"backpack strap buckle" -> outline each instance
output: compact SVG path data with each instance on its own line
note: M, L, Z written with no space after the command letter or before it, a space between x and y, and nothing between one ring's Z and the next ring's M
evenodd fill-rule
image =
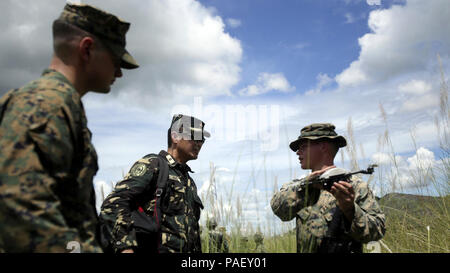
M158 197L160 197L162 195L163 189L159 188L157 189L156 190L156 191L155 195Z

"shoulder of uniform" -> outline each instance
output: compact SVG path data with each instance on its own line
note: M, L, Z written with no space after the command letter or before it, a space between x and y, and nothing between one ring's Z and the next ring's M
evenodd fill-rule
M50 78L42 77L30 82L19 89L15 89L14 96L16 99L16 103L21 102L26 103L30 106L36 105L39 109L53 113L55 111L59 111L63 105L67 105L72 109L80 107L81 103L79 95L71 85L65 82Z
M141 162L151 166L157 169L159 169L159 156L156 154L148 154L139 160L138 162Z
M159 170L159 167L158 156L153 154L150 154L143 157L134 163L129 172L126 176L126 178L133 177L137 177L155 173Z

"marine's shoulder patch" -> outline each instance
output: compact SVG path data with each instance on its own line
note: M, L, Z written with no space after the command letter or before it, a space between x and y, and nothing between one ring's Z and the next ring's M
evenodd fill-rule
M142 163L138 162L131 168L130 173L133 176L141 176L145 174L147 170L147 165L144 163Z

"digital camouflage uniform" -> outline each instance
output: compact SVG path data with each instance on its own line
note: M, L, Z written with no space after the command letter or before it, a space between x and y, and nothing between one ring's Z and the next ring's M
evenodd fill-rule
M301 180L292 181L285 184L281 187L280 191L275 193L271 201L271 206L274 213L283 221L289 221L296 217L297 241L297 252L318 252L322 242L326 238L330 238L331 227L335 213L340 211L337 205L337 201L331 193L325 190L320 190L309 186L303 187L299 186L305 178ZM378 240L384 236L385 230L385 217L367 183L363 182L360 178L354 175L349 179L355 193L354 204L355 209L353 221L351 223L341 214L335 219L341 219L337 234L335 237L334 230L332 235L342 242L346 242L353 241L360 245L357 248L362 251L360 244ZM298 150L301 143L306 140L314 141L320 139L327 139L335 143L339 149L347 145L345 138L339 135L334 131L335 125L328 123L317 123L305 127L301 130L301 134L298 139L290 143L290 148L295 152ZM332 169L326 172L329 172L337 169Z
M69 81L60 73L47 69L40 78L19 89L9 91L0 101L0 229L0 250L7 252L66 252L66 245L72 240L80 243L82 252L101 252L95 238L97 216L95 208L95 197L92 180L98 168L96 152L91 142L91 133L88 128L84 109L79 95Z
M169 172L168 183L162 196L161 237L161 244L158 249L158 253L201 252L200 232L198 223L203 205L198 195L196 186L189 174L191 170L188 165L176 162L171 155L161 150L160 155L167 159L169 166ZM118 182L113 191L103 202L100 217L115 222L113 229L113 247L117 253L124 249L137 247L136 233L133 227L133 222L131 218L131 209L141 206L146 214L150 216L154 215L156 182L159 170L156 157L149 155L137 161L122 181Z
M81 252L101 252L96 236L97 222L98 217L95 208L95 194L92 180L98 169L96 152L91 142L91 133L87 127L87 121L80 95L72 84L60 72L48 69L43 72L42 77L18 89L11 90L0 99L0 252L68 252L71 245ZM58 20L63 23L75 26L95 36L121 60L120 66L127 69L138 68L137 63L125 49L125 36L130 24L119 19L113 15L87 5L66 4Z
M327 233L329 223L331 222L334 210L337 206L335 197L327 191L310 188L298 188L299 181L286 183L282 186L279 192L274 195L271 201L271 206L274 213L283 221L289 221L296 217L297 237L297 252L316 252L319 245ZM347 225L348 229L344 231L344 235L362 243L367 243L371 241L376 241L382 238L385 232L385 217L367 183L363 182L356 176L352 176L350 182L354 189L355 193L355 212L353 221Z

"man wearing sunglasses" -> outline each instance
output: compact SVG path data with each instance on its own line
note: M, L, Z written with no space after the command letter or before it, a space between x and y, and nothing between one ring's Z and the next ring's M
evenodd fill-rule
M117 253L149 252L158 253L196 253L201 252L200 232L198 223L203 205L197 193L196 184L189 174L192 170L186 163L191 160L196 160L206 137L210 137L210 133L204 130L204 122L194 117L179 114L173 117L168 133L168 151L161 150L159 154L149 154L136 162L122 181L118 182L113 191L103 202L100 217L109 226L112 250ZM164 177L163 188L158 185L164 169L164 165L168 167L168 176ZM147 218L149 224L138 224L142 217ZM149 230L145 236L139 229Z

